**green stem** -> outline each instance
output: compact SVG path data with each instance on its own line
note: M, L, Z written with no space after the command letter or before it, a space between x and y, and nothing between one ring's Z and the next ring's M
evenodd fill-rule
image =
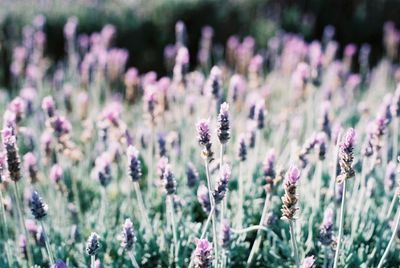
M216 224L215 217L214 213L211 214L211 218L213 229L213 241L215 252L214 250L215 256L215 263L216 263L215 267L218 268L218 240L216 228ZM209 172L209 168L207 159L205 159L205 165L207 181L208 191L210 202L212 207L215 207L215 204L214 199L212 195L211 189L211 181Z
M267 228L261 225L254 225L243 229L235 230L237 229L232 229L232 232L237 234L241 234L253 231L259 231L261 230L267 232L268 230Z
M95 268L95 255L91 255L91 268Z
M251 249L249 257L247 261L247 266L251 265L252 261L260 246L262 237L260 231L258 231L256 237L257 237ZM267 193L267 196L266 196L264 205L260 221L259 225L261 226L264 225L266 215L268 211L268 205L270 201L271 195Z
M167 195L167 204L169 212L170 217L170 221L173 235L174 251L174 254L175 264L177 264L178 258L178 251L177 232L175 222L174 203L173 198L171 195Z
M1 189L0 190L0 204L2 216L4 229L4 240L5 238L4 246L7 258L8 265L11 267L13 263L11 260L11 256L9 251L8 240L8 226L5 209L4 210L4 206L3 199L4 201L3 195Z
M296 263L296 267L299 268L300 266L300 262L298 253L298 249L296 239L296 235L294 225L294 221L292 220L290 220L289 223L290 230L292 243L293 247L293 251Z
M148 217L147 211L144 205L143 198L140 189L139 183L135 181L136 182L133 182L134 189L136 196L140 212L146 226L146 228L145 229L149 231L152 235L152 226Z
M341 242L343 234L343 225L344 215L346 196L346 180L347 180L346 178L343 182L343 189L341 205L339 223L339 230L337 244L334 261L334 268L337 268L338 264L339 253L340 251Z
M214 214L215 208L215 206L213 206L210 211L209 215L204 226L203 227L202 233L201 234L200 239L203 239L204 238L208 228L210 222L213 214Z
M47 234L46 230L45 232L45 227L43 221L40 220L39 222L40 222L42 229L45 241L45 244L48 254L51 266L53 266L54 262L54 256L51 249L49 241Z
M394 208L397 197L397 196L396 192L393 196L389 209L387 213L387 219L388 217L388 220L391 215Z
M132 265L134 268L138 268L140 267L137 262L132 252L130 251L129 250L128 254L131 260Z
M25 225L24 222L23 216L20 203L20 198L19 194L18 183L16 182L14 182L14 192L16 201L17 211L21 227L21 230L24 234L26 238L27 256L29 267L32 267L33 265L33 261L32 254L29 241L29 236Z
M239 163L239 176L238 181L239 201L239 205L237 221L237 226L238 228L242 228L243 220L243 202L244 196L243 181L243 177L242 173L243 165L241 161Z
M396 236L397 231L399 226L400 218L400 211L399 211L396 219L395 228L394 227L393 232L390 240L380 261L378 265L378 268L380 268L382 267L386 257L388 254L390 250L390 248Z

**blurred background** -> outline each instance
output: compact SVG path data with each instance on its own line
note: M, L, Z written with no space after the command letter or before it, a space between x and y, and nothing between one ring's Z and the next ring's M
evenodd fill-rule
M202 0L149 0L145 1L123 0L106 1L102 0L51 0L46 1L2 0L0 4L0 85L7 86L9 82L9 67L12 56L12 49L21 38L24 25L31 23L34 17L42 13L46 18L45 31L47 38L45 53L54 62L64 57L65 49L63 29L68 17L76 16L79 21L77 32L89 34L100 30L106 23L116 26L117 33L114 46L128 49L129 55L128 66L135 66L142 72L154 70L161 74L167 72L164 63L164 48L175 41L175 24L179 19L186 23L188 34L188 46L192 63L196 63L202 28L207 25L214 29L213 41L216 46L214 53L216 58L222 51L228 37L234 35L241 37L249 35L253 36L259 49L266 47L271 36L280 30L302 34L306 40L321 39L325 26L330 25L336 28L335 38L340 44L339 53L347 43L353 43L358 46L368 42L372 49L370 62L374 64L383 55L383 24L389 20L394 21L396 25L400 25L400 1L396 0L231 0L222 1Z

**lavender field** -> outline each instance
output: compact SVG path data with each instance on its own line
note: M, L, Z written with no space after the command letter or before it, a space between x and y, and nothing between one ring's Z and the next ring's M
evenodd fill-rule
M175 43L166 46L164 52L165 77L153 71L147 72L128 65L129 54L126 49L113 46L119 30L109 23L96 33L78 33L79 19L70 16L64 27L66 57L56 61L46 55L46 44L53 42L45 34L46 17L38 16L24 28L19 41L7 43L13 51L9 72L9 84L0 91L0 110L2 117L0 164L0 267L152 267L224 268L229 267L399 267L400 220L398 167L400 110L400 69L397 64L400 33L393 22L382 24L384 55L375 66L370 63L370 45L340 44L335 41L335 27L326 26L321 40L307 41L300 35L278 30L263 48L258 47L253 37L230 36L222 45L213 43L215 33L212 27L204 25L195 62L188 48L188 29L183 21L177 21L175 27Z

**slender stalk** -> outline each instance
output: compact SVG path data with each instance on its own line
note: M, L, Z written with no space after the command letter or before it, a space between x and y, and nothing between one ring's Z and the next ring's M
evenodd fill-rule
M19 194L18 183L16 182L14 182L14 192L16 201L17 211L21 227L21 230L24 234L26 238L27 256L29 267L32 267L33 265L33 261L32 254L29 241L29 237L28 232L24 223L24 221L20 203L20 198Z
M91 255L91 268L95 268L95 255Z
M175 264L178 260L178 247L177 236L177 232L175 222L174 207L173 200L171 195L167 195L167 204L169 212L170 217L170 221L173 235L174 251Z
M209 215L204 226L203 227L202 233L201 234L200 239L203 239L204 238L208 228L210 222L215 210L215 206L213 206L210 211Z
M328 249L325 245L324 250L324 257L323 264L323 268L326 268L327 267L328 255Z
M152 226L149 219L146 208L145 208L142 195L140 190L140 186L138 182L136 180L133 184L139 208L141 215L144 220L146 226L147 226L146 230L147 228L152 234Z
M45 241L45 244L49 258L51 266L54 264L54 256L50 246L49 240L47 234L46 230L45 232L45 227L43 221L40 220L39 222L40 222L42 229Z
M221 203L220 216L220 233L222 233L224 217L225 210L225 206L227 197L225 196ZM221 144L220 149L220 163L219 172L220 176L222 176L223 158L223 157L225 146L224 144ZM224 253L222 249L221 251L221 258L223 261L224 257Z
M243 218L243 202L244 196L243 181L243 177L242 172L243 166L241 160L239 163L239 178L238 178L239 204L237 222L237 226L238 228L242 228Z
M106 191L104 187L101 187L101 200L100 215L99 215L101 230L105 225L105 221L106 199Z
M154 164L155 158L154 160L155 136L155 132L153 124L152 125L151 129L150 142L149 159L150 163L149 172L149 176L147 182L147 194L151 190L154 177Z
M137 262L132 252L130 251L128 251L128 254L131 260L132 265L134 268L138 268L140 267Z
M290 230L292 243L293 247L293 250L296 263L296 267L299 268L300 266L300 262L298 254L298 249L296 239L296 237L294 225L294 221L292 220L290 220L289 223Z
M215 260L216 266L218 268L218 240L216 228L216 222L214 213L211 214L211 218L213 229L213 242L215 251L214 252L215 256ZM211 189L211 181L209 172L209 168L207 159L205 159L205 165L207 181L208 190L210 202L212 207L215 207L215 203L212 194Z
M394 120L393 139L393 146L392 157L393 161L396 161L396 159L398 152L398 133L399 125L398 127L399 121L399 120L396 116Z
M379 263L378 266L378 268L384 267L383 266L384 262L386 257L388 254L390 250L390 248L396 236L397 231L399 226L400 218L400 211L399 211L396 219L395 228L394 227L393 232L390 240Z
M260 231L258 231L256 237L256 239L251 249L249 257L247 261L247 266L251 265L253 259L258 250L261 243L262 236ZM259 225L261 226L264 224L266 215L268 210L268 206L270 202L271 196L268 192L266 197Z
M343 225L344 215L346 196L346 178L343 182L343 191L341 205L339 223L339 231L338 235L337 244L334 261L334 268L337 268L338 264L339 253L343 234Z
M5 239L4 246L6 254L7 260L8 265L11 267L13 263L11 260L8 243L8 226L5 209L4 210L4 206L3 199L4 201L3 195L1 189L0 192L0 206L2 215L4 231L4 241Z
M388 220L391 215L395 205L396 200L398 196L395 194L394 194L389 208L387 214L387 216Z
M234 229L232 229L232 232L237 234L241 234L253 231L259 231L261 230L267 232L268 230L267 228L261 225L253 225L255 226L251 226L243 229L238 230Z

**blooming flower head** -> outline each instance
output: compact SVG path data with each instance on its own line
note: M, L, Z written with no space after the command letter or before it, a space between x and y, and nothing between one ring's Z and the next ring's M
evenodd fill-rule
M126 219L124 225L123 223L123 228L121 238L121 247L128 251L132 250L133 247L136 241L136 237L135 233L133 229L133 225L131 220L130 219Z
M98 251L100 248L100 244L99 242L100 238L98 234L94 232L92 232L87 241L86 246L86 253L91 256L95 255Z
M194 252L193 253L194 267L197 268L210 268L212 267L213 255L213 248L211 243L206 239L198 239L196 243L196 248Z
M46 113L49 116L47 117L52 117L54 116L55 108L55 104L54 100L52 96L46 96L42 101L42 108Z
M50 173L50 178L53 182L58 183L61 179L63 174L63 170L61 166L58 164L56 164L52 166Z
M292 184L292 185L296 185L300 178L300 173L299 169L295 166L291 166L288 171L286 175L286 182Z
M205 146L210 142L211 137L210 133L209 120L201 119L197 124L198 140L200 145Z
M301 268L312 268L314 265L315 261L315 257L313 256L308 256L310 257L306 257L303 261L302 266L301 264Z
M129 174L133 182L134 181L138 181L140 178L142 174L141 173L141 165L139 157L139 153L137 149L134 146L130 145L127 150L128 162L129 170Z
M47 214L48 207L46 203L45 204L41 196L35 191L33 191L29 201L29 206L31 210L32 214L36 220L40 220L44 218Z
M355 130L352 128L350 128L346 133L346 134L340 146L341 146L342 149L346 151L354 149L353 148L355 143L356 133L355 135Z

